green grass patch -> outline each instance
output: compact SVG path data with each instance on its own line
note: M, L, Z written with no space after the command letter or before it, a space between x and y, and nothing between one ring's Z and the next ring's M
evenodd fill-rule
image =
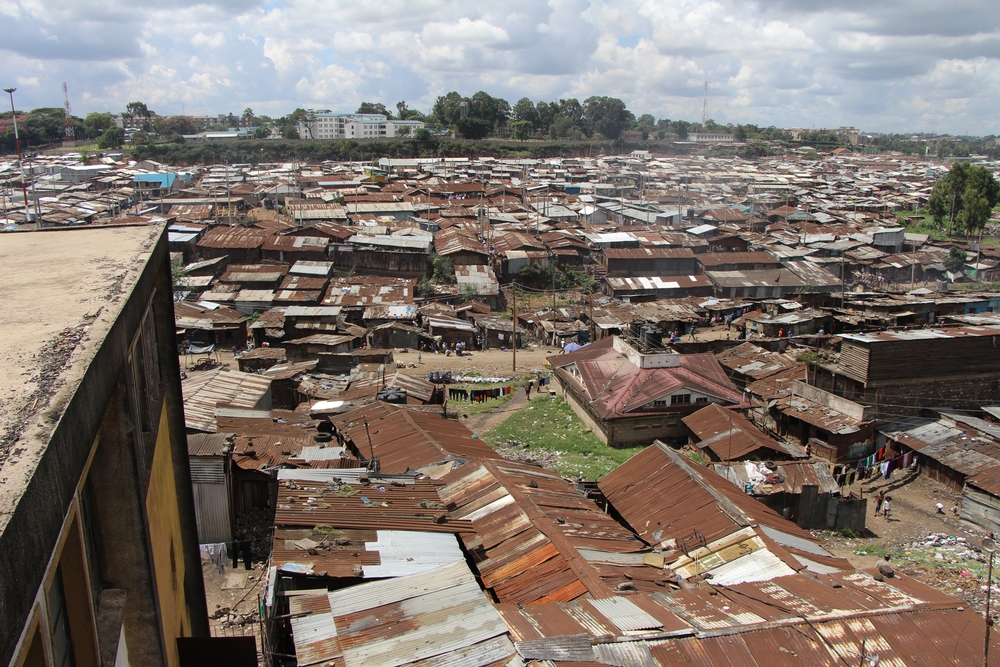
M692 451L682 451L682 453L695 462L702 466L707 465L707 461L701 455L696 452Z
M886 553L891 553L891 550L881 544L870 542L870 543L859 547L855 550L855 554L865 556L873 556L881 559Z
M558 397L534 400L530 405L507 418L500 426L483 435L483 439L492 446L512 440L528 445L528 450L542 450L559 453L558 462L553 468L561 474L573 477L579 475L588 480L595 480L607 474L646 447L644 445L625 448L613 448L601 442L589 429L562 398Z
M949 238L947 233L939 228L932 215L925 209L915 211L904 211L896 213L898 224L905 225L905 233L926 234L933 240L938 241L944 241ZM914 224L912 218L921 218Z

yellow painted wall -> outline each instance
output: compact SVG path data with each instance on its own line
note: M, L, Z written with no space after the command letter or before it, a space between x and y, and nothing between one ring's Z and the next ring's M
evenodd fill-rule
M167 414L164 399L160 419L146 503L156 584L159 601L162 629L166 647L167 663L170 667L178 667L179 661L175 638L191 635L191 621L183 585L185 575L181 528L179 516Z

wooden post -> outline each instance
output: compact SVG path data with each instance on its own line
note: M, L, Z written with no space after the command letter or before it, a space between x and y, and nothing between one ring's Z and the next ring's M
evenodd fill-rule
M511 292L512 298L512 312L513 318L512 341L512 371L516 373L516 359L517 337L517 320L516 297L516 283L512 283L512 288Z

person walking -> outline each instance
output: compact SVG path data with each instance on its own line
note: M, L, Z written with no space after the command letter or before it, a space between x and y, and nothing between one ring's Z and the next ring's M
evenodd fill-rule
M533 379L528 381L525 385L525 389L526 399L530 401L530 395L532 388L534 380Z
M886 496L885 500L883 504L883 515L888 522L892 506L892 500L891 496Z
M876 517L879 515L885 496L884 492L881 489L876 496L875 501L875 510L874 514Z

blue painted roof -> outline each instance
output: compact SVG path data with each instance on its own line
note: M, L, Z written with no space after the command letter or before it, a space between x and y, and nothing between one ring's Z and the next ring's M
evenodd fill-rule
M187 174L163 173L151 173L149 174L138 174L134 176L134 182L139 182L158 183L163 187L172 187L176 179L180 178L185 181L191 177Z

